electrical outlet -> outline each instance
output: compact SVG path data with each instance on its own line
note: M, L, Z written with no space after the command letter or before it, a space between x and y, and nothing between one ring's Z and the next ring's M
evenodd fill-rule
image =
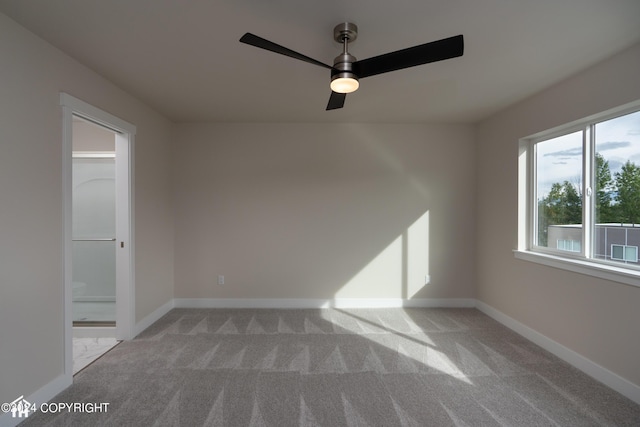
M225 281L224 275L218 275L218 285L224 285Z

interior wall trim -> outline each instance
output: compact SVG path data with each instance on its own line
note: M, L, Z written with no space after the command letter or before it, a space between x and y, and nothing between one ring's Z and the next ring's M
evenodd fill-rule
M391 298L349 298L327 299L298 299L294 298L274 299L242 298L238 299L194 298L176 298L174 306L178 308L277 308L283 309L326 308L379 308L402 307L425 307L470 308L475 306L475 299L462 298L444 299L413 299Z
M175 307L175 301L176 300L172 299L161 306L135 324L133 334L134 338L166 314Z
M476 300L476 307L482 312L563 360L597 380L635 402L640 404L640 386L635 384L602 366L540 333L483 302Z

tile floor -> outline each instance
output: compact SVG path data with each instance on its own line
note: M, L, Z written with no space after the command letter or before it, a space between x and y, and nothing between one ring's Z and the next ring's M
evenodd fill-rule
M115 338L77 338L73 337L73 373L74 375L119 343Z
M114 337L87 338L73 337L73 373L74 375L88 365L119 343ZM73 301L73 321L98 322L115 322L115 302L95 302Z

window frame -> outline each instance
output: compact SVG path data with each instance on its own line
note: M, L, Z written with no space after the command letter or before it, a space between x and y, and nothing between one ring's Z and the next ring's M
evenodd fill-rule
M514 252L516 258L635 286L640 287L640 266L629 265L626 261L604 260L595 258L593 245L596 231L595 216L595 134L593 130L597 124L611 119L640 111L640 100L622 106L522 138L519 142L518 163L518 244ZM582 242L580 252L565 251L552 247L537 246L538 222L536 144L555 138L573 133L581 130L583 151L582 166Z

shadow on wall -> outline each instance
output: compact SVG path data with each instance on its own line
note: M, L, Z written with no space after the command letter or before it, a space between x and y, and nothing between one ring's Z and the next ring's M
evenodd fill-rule
M453 252L462 245L471 246L473 203L469 182L472 178L472 155L467 153L471 139L458 129L396 126L348 125L185 125L180 127L182 142L176 154L176 298L369 298L470 297L470 268L460 269ZM225 285L215 285L217 275L225 275ZM463 283L457 289L442 291L453 283ZM431 280L435 285L433 289L423 287ZM436 264L437 271L429 271Z

